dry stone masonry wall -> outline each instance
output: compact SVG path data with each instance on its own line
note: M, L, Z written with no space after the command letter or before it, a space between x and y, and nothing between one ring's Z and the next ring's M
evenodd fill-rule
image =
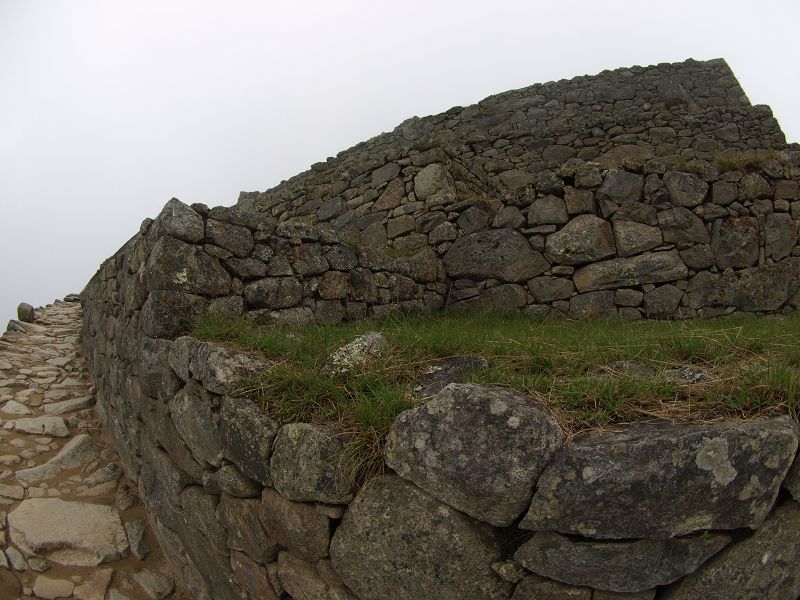
M272 367L264 359L184 336L198 316L210 311L242 315L266 324L328 323L403 310L519 310L537 316L703 317L739 311L770 312L793 310L800 285L800 160L765 107L751 107L723 61L628 69L501 94L467 108L408 122L266 192L244 194L235 208L190 206L174 199L101 267L84 291L84 349L97 392L97 408L127 473L136 484L178 580L195 598L394 599L673 598L796 598L800 591L795 559L800 553L796 424L788 416L700 426L653 423L582 435L570 441L546 407L514 391L454 383L396 420L385 446L386 474L355 490L338 469L346 439L338 431L315 423L276 423L257 405L232 393L241 380ZM714 152L766 149L755 164L720 170L713 162Z

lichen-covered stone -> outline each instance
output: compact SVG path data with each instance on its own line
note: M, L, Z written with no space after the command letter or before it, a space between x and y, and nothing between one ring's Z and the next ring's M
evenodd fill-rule
M661 230L657 227L652 226L632 221L615 220L614 225L614 237L618 254L621 257L626 257L640 253L657 247L663 244Z
M170 339L188 332L194 325L199 317L206 312L208 304L203 297L172 290L154 290L149 295L142 308L141 315L141 332L152 338Z
M670 200L676 205L690 208L698 205L702 203L708 190L708 183L695 174L676 171L668 171L664 176L664 185L670 197Z
M270 488L263 489L260 511L260 519L269 537L273 542L290 550L302 558L311 561L315 561L328 555L331 529L329 518L316 510L313 504L289 501Z
M265 411L248 399L228 396L222 399L221 426L222 451L225 457L235 463L244 474L265 486L272 485L269 467L273 443L278 431L278 424L270 418Z
M781 260L790 254L798 240L798 224L788 213L772 213L765 216L764 230L765 238L765 252L766 256L775 260Z
M757 173L750 173L743 176L739 182L740 194L740 199L749 200L771 197L773 193L771 187L761 174Z
M563 224L568 221L568 217L564 200L553 195L535 200L531 205L528 211L527 223L532 226L548 224Z
M270 580L267 568L262 564L252 560L246 554L232 550L231 555L231 569L237 581L251 597L260 600L279 600L279 597Z
M386 440L385 461L398 475L415 483L436 498L477 519L499 526L510 525L527 507L536 479L564 440L564 433L553 416L546 408L524 395L505 389L466 384L450 384L425 405L400 413Z
M696 425L663 424L622 426L613 430L586 434L578 437L558 452L541 476L529 510L520 525L525 529L552 530L604 539L637 538L661 539L707 529L756 528L761 524L771 508L797 449L797 430L789 417L772 417L749 422Z
M363 369L386 354L389 348L389 342L385 336L377 332L367 332L337 349L326 361L322 368L322 372L343 373L351 371L358 371Z
M278 559L278 575L285 590L295 599L301 600L305 599L312 600L358 600L343 587L329 585L321 576L314 565L293 555L289 552L281 552Z
M658 223L665 243L677 244L682 248L694 243L706 244L710 242L710 237L702 220L696 214L684 207L676 207L657 212Z
M480 279L493 278L511 282L525 281L546 271L550 266L541 254L533 250L528 242L519 232L509 229L499 229L490 231L480 232L458 238L444 256L443 261L447 274L452 278L469 277Z
M231 282L230 276L221 265L218 259L203 252L201 248L170 237L162 237L154 245L148 258L144 275L145 284L149 290L169 290L215 297L228 294Z
M324 256L322 246L318 244L300 244L291 248L288 254L288 257L295 272L301 275L308 276L323 274L329 267L328 263Z
M734 598L760 598L774 600L795 600L800 594L800 571L797 567L797 558L800 553L800 506L795 502L789 501L778 508L753 535L731 545L693 574L687 577L665 595L668 600L726 600Z
M446 168L442 164L436 163L432 163L423 168L414 178L414 190L416 197L421 200L425 200L430 197L443 192L449 191L452 186L450 182Z
M569 312L570 316L575 317L609 318L617 315L617 311L614 299L614 291L605 291L588 292L576 295L570 299Z
M610 200L618 204L622 204L632 202L637 202L640 200L644 184L644 178L640 175L619 169L610 169L606 175L603 183L597 191L597 196L598 200Z
M250 378L254 377L271 366L262 359L247 353L233 350L211 342L203 342L189 336L184 336L175 340L170 350L169 364L182 380L188 381L191 376L200 381L205 389L216 394L227 394Z
M227 531L227 547L231 550L243 552L252 559L262 564L267 564L276 559L278 552L278 547L274 541L269 538L261 523L259 515L261 510L259 499L241 499L222 494L220 498L219 509L221 520Z
M332 504L346 504L353 499L352 487L344 454L348 436L330 426L308 423L288 423L280 429L274 443L270 464L270 472L274 488L285 498L295 501L317 501Z
M202 465L206 463L218 467L222 458L221 439L218 426L214 418L211 405L205 400L186 389L182 389L169 402L169 409L176 429L198 463Z
M424 598L435 598L439 600L462 600L466 598L480 598L484 600L506 600L510 595L512 584L504 581L495 574L490 565L502 558L503 546L495 530L438 501L412 484L396 476L382 476L363 488L352 503L335 533L331 545L331 559L334 570L361 600L382 600L389 597L398 600L418 600Z
M213 219L208 219L206 225L206 236L209 242L226 250L241 258L249 255L254 246L254 241L251 233L247 228Z
M595 263L584 266L575 273L573 279L577 289L581 292L614 288L630 287L647 283L661 283L675 281L686 278L688 271L687 267L681 260L678 251L666 251L662 252L651 252L627 258L618 258Z
M301 301L303 294L303 288L301 283L293 277L271 277L253 281L245 286L244 295L247 304L254 308L267 308L274 309L289 308L297 305Z
M678 307L684 296L684 292L672 284L666 284L658 287L644 294L644 304L645 312L648 317L657 317L672 316L676 314Z
M579 215L571 220L560 230L548 236L545 245L545 253L548 260L560 265L577 265L594 262L615 255L616 249L612 229L608 222L594 215Z
M722 269L730 267L739 268L754 266L758 261L760 238L758 222L754 217L743 217L739 218L721 219L715 221L713 226L711 244L716 266Z
M479 312L504 312L517 310L523 307L527 304L527 294L522 286L515 284L501 284L484 290L478 295L456 303L451 306L455 309L461 309Z
M515 552L514 558L528 569L540 575L569 584L619 592L636 592L671 583L692 572L727 545L732 540L728 535L718 534L661 540L648 540L601 542L593 541L576 541L554 532L543 531L536 533Z
M542 276L529 281L528 286L536 301L541 303L545 303L570 297L575 290L574 285L570 279L562 277Z
M204 238L204 225L202 217L193 209L176 198L172 198L166 204L155 220L155 224L159 236L167 236L179 239L185 242L194 243L202 242Z
M707 284L696 288L692 284L697 278L690 280L689 291L694 293L693 305L716 306L733 306L742 311L773 311L778 309L793 297L800 287L800 258L792 257L775 264L724 273L718 276L706 272L702 273Z

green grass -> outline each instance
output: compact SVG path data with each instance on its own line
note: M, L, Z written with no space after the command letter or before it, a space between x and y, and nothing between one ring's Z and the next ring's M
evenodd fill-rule
M280 423L299 421L332 423L352 435L347 451L350 476L360 482L381 469L383 442L398 414L416 405L410 389L423 370L439 359L462 355L481 355L489 361L489 368L469 375L467 381L514 388L549 406L569 433L657 416L685 422L785 413L795 416L800 412L800 314L778 319L754 315L740 315L704 321L652 321L626 322L617 320L541 321L520 316L447 313L435 315L403 315L335 325L288 328L259 326L243 318L206 315L192 332L198 338L226 343L263 354L276 364L256 381L246 382L241 392L259 403ZM380 331L391 341L390 353L358 373L322 374L320 368L335 349L367 331ZM680 385L662 375L666 369L678 365L697 365L712 375L713 381L700 385ZM652 366L657 375L649 378L605 374L602 368L620 359Z

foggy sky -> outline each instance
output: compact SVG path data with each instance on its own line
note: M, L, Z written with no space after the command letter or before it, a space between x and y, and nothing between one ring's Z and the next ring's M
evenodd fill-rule
M82 289L104 259L111 255L172 197L213 206L234 204L240 190L263 190L356 143L393 128L409 116L433 114L510 89L620 67L697 59L726 58L753 103L770 104L789 141L800 141L800 46L796 42L800 11L798 0L643 2L639 1L417 1L394 2L345 0L308 2L168 0L0 0L0 332L20 301L41 305Z

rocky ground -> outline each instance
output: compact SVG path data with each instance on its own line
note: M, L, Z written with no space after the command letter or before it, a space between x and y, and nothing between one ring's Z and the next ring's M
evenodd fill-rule
M134 486L123 475L116 453L104 437L93 409L93 388L87 378L79 346L82 306L72 297L36 311L34 323L12 321L0 341L0 549L0 600L30 597L46 599L66 598L78 600L146 600L170 597L174 586L167 565L146 520Z

